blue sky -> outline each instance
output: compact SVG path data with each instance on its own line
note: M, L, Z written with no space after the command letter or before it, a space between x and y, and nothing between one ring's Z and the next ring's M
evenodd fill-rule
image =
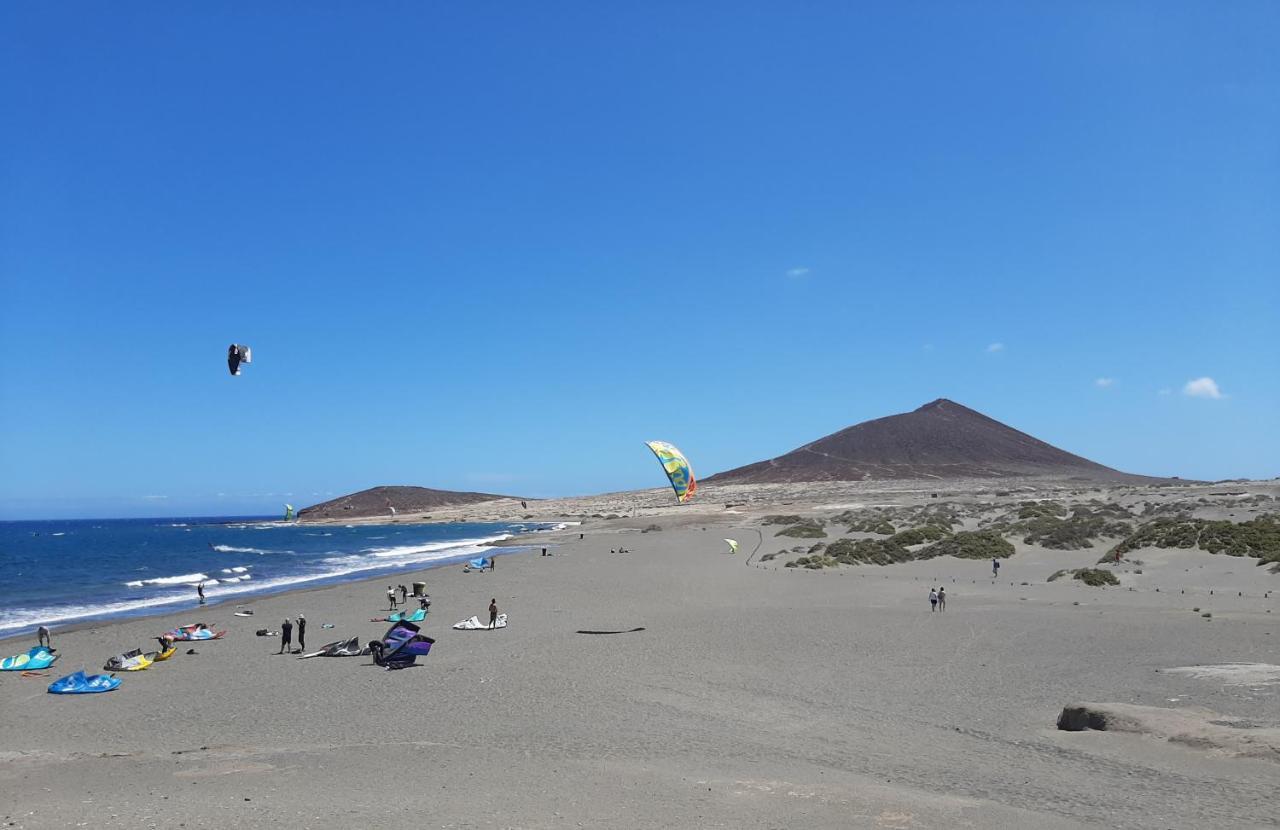
M387 482L547 496L659 485L662 473L640 442L659 437L683 446L701 475L772 456L845 426L949 397L1071 451L1128 471L1207 478L1280 476L1280 4L1259 3L901 4L797 3L314 4L4 4L0 9L0 344L0 518L265 512ZM231 341L252 344L256 362L230 378L223 357Z

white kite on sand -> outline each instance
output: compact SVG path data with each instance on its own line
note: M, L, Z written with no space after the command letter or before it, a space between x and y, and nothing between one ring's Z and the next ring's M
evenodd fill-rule
M739 548L739 544L736 540L725 538L723 541L728 545L729 549L729 553L733 554L737 553Z
M458 630L473 630L490 629L489 625L480 621L478 617L474 615L468 619L456 623L452 627ZM504 613L498 615L493 628L505 628L507 624L507 615Z

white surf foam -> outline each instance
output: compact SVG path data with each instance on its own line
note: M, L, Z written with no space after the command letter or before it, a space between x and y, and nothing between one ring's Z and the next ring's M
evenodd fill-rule
M268 551L251 547L242 547L218 544L212 546L212 549L219 552L254 553L252 554L264 555L270 553Z
M205 573L195 573L150 579L130 581L124 584L129 587L141 587L149 585L162 586L187 584L194 585L210 579ZM208 583L206 584L214 584L216 580Z

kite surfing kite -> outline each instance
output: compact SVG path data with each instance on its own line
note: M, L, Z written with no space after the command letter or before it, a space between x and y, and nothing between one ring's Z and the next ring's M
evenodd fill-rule
M52 649L44 646L37 646L32 648L26 653L0 659L0 671L37 670L42 670L48 668L58 659L58 655L54 653Z
M370 641L369 646L375 664L390 669L402 669L415 664L417 656L426 656L434 643L434 639L420 633L420 628L412 623L401 621L395 623L384 635L381 641Z
M290 504L284 504L285 512L283 519L285 521L291 521L295 519L295 508Z
M240 375L240 368L241 364L249 364L252 362L251 350L249 346L237 344L231 344L228 349L228 353L227 362L231 375L236 376Z
M672 444L661 441L650 441L645 443L658 459L667 475L679 502L684 503L694 496L696 489L696 481L690 463L681 451Z
M54 681L48 688L48 692L54 694L75 694L98 693L114 690L120 686L121 680L115 677L106 675L96 675L86 676L85 671L81 670Z
M729 549L729 553L733 554L737 554L739 547L739 543L735 540L726 538L722 540L728 545Z

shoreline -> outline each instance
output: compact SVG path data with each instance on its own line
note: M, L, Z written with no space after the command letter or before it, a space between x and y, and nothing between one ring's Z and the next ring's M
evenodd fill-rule
M215 601L207 601L202 605L195 602L185 605L183 599L134 612L128 612L65 624L54 624L49 626L53 636L108 628L146 620L150 618L180 614L199 615L214 609L245 607L262 600L277 599L293 595L303 596L335 588L366 583L380 582L390 574L386 572L378 575L367 575L354 578L334 577L317 580L318 584L296 584L275 590L267 589L262 592L228 597ZM463 564L479 556L473 553L441 559L418 567L401 569L394 573L417 576L449 566ZM488 549L483 556L509 556L530 551L531 545L505 545ZM37 632L34 626L27 630L0 635L0 651L5 651L14 641L27 640Z

